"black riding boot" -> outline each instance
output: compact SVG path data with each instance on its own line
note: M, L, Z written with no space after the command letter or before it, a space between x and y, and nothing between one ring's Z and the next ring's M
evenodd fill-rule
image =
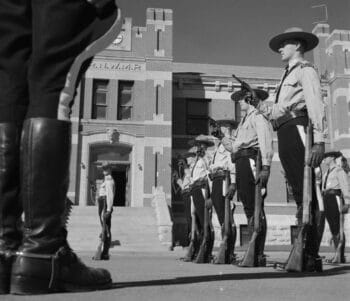
M10 284L10 278L13 255L13 252L17 250L22 238L20 227L21 221L22 207L19 198L19 155L20 127L14 123L0 123L0 294L5 294L9 292Z
M23 242L20 247L12 267L11 284L11 293L18 294L36 294L63 291L80 291L102 289L111 286L111 277L107 270L90 268L84 265L70 248L67 242L66 224L68 211L66 197L69 181L69 173L71 126L69 122L45 118L33 118L24 121L21 145L21 194L24 211L24 225Z

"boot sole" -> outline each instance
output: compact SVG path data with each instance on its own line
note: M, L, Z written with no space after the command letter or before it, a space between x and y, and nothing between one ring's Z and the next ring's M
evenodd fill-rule
M45 280L37 278L21 276L11 276L11 284L10 293L17 295L29 295L44 294L62 292L79 292L101 290L110 289L112 286L112 280L106 283L98 285L94 284L87 286L82 286L75 284L60 281L62 282L57 283L57 288L52 289L48 288L48 281L46 278Z

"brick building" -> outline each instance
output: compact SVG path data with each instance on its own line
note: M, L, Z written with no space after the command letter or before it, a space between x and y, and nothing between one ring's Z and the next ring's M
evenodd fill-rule
M230 100L230 94L241 87L232 78L232 72L249 83L269 91L270 96L267 101L271 102L283 70L279 68L182 63L173 62L172 51L173 20L171 9L147 9L146 27L133 26L130 18L125 19L123 30L112 45L95 57L78 90L72 114L73 130L73 140L69 196L80 206L93 205L92 187L100 184L102 180L101 166L105 161L113 165L113 175L117 180L116 206L150 206L155 190L164 192L167 204L171 205L171 169L176 161L177 156L188 149L187 141L200 133L208 133L208 119L234 118L240 120L239 108ZM340 149L350 158L350 91L350 30L330 30L328 24L318 24L313 31L320 38L320 44L314 51L314 62L321 76L325 100L327 104L328 142L328 148ZM277 153L277 147L275 138L275 152L269 184L269 193L266 203L267 212L270 216L270 230L275 226L278 233L285 231L282 237L290 236L290 225L294 224L295 205L291 200ZM281 220L286 225L281 227Z

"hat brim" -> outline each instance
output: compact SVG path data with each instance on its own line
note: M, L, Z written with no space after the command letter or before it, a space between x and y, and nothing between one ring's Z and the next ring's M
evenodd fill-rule
M241 90L240 90L235 92L231 95L231 99L234 101L239 101L245 97L247 91ZM255 92L258 98L262 101L266 100L269 96L268 92L264 90L260 89L253 89Z
M218 126L229 127L234 128L238 126L238 122L234 121L236 120L228 119L223 119L221 120L217 120L215 121Z
M300 31L296 31L294 32L289 32L280 34L272 38L269 43L269 46L273 51L278 52L283 42L287 40L299 40L303 42L304 42L305 49L304 50L305 52L309 51L313 49L318 45L319 41L318 37L312 33Z
M331 152L327 152L324 154L324 158L331 157L336 158L341 157L344 155L339 151L329 151Z
M184 159L186 159L190 157L195 157L196 155L197 154L193 152L189 152L182 155L183 160Z

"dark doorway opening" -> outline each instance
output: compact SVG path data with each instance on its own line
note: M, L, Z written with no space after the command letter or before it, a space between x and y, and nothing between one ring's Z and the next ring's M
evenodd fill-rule
M115 194L113 204L113 206L120 206L124 207L126 204L126 200L125 196L127 179L126 172L126 170L122 171L113 170L112 172L112 176L115 182Z

